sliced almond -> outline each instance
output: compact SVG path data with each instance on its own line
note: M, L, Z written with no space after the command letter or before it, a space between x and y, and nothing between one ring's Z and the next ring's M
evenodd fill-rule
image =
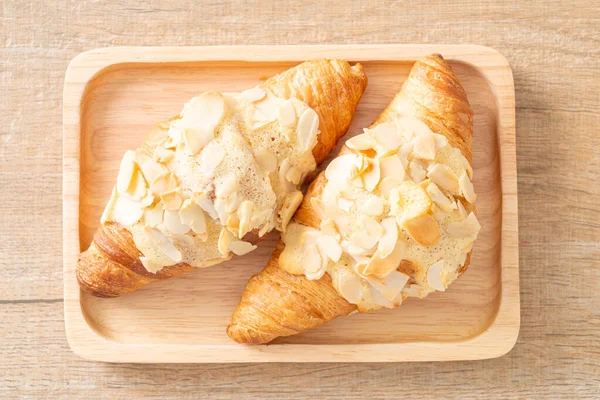
M207 127L213 127L218 126L226 112L226 105L223 96L217 92L206 92L189 101L184 108L181 115L181 119L175 122L177 126L184 130L191 129L199 129Z
M408 167L412 178L414 182L418 183L422 181L426 177L427 173L426 169L423 167L422 163L415 159L409 162L409 167Z
M316 197L312 197L310 200L311 204L311 206L315 211L320 218L323 219L327 217L326 207L321 199Z
M147 271L154 274L158 272L163 268L162 264L158 263L152 259L142 256L138 258L142 264Z
M434 245L440 237L440 233L439 228L434 218L428 214L424 214L415 218L404 220L403 226L414 241L422 245L428 247Z
M379 163L380 163L381 175L382 179L389 177L395 178L401 181L404 180L406 172L403 164L398 154L394 154L387 157L380 158Z
M413 141L414 146L413 149L413 154L418 158L426 160L434 160L436 152L435 140L433 134L424 134L416 137Z
M352 170L356 171L358 162L362 166L362 160L359 155L351 154L344 154L333 159L330 164L326 167L325 175L328 181L339 182L345 182L352 174Z
M173 151L160 146L159 146L155 148L153 156L154 158L157 162L166 163L173 159L175 152Z
M320 252L325 255L334 262L338 262L342 254L342 248L334 237L325 235L323 235L317 238L316 244Z
M182 254L168 237L163 234L160 230L153 228L146 227L143 232L145 233L152 244L157 248L166 256L174 262L172 263L178 263L182 261Z
M105 224L106 222L111 221L112 214L114 213L114 209L116 202L118 198L116 186L115 185L112 190L109 200L106 205L102 215L101 218L101 224Z
M289 168L287 173L286 174L286 180L295 185L298 185L301 181L302 175L301 171L297 168L293 166Z
M402 143L400 135L398 133L396 125L393 123L383 123L376 126L371 132L375 140L386 150L395 150L399 148Z
M363 205L361 211L365 214L371 216L379 216L383 214L384 208L384 202L382 198L378 196L374 195L369 195Z
M146 196L147 192L147 187L146 182L140 170L136 168L132 179L129 188L122 194L126 194L134 200L140 202Z
M201 126L197 128L189 128L185 129L182 136L186 149L190 155L194 155L198 154L209 142L213 140L215 136L214 132L216 128L213 126Z
M279 212L279 217L283 233L285 233L288 224L293 216L295 212L302 202L303 198L302 192L296 191L286 195L283 204Z
M277 108L276 114L278 119L282 126L286 127L290 127L295 125L297 120L295 108L291 100L284 100Z
M402 182L400 179L392 177L385 177L387 178L383 178L379 184L379 189L384 197L384 198L388 199L392 190L397 188Z
M277 157L273 153L268 150L264 148L257 148L254 153L254 157L257 162L262 169L268 174L275 172L277 170L278 162Z
M244 97L246 99L250 102L255 102L261 100L266 96L266 92L262 89L258 87L255 87L244 91L240 93L240 96Z
M215 207L213 202L209 199L207 193L197 193L193 195L197 204L215 221L218 217L218 213Z
M137 163L143 175L147 182L151 182L159 175L169 170L163 165L155 161L152 155L143 149L137 149L135 154ZM169 151L170 150L162 149L165 151ZM158 149L163 147L157 147Z
M315 245L306 246L304 251L305 257L305 274L308 280L316 280L321 278L325 274L328 261L327 257L324 257Z
M135 152L130 150L131 151L126 151L121 161L117 178L117 182L116 186L118 193L126 193L130 186L132 182L135 172L137 168L135 160Z
M165 210L178 210L181 206L183 202L183 200L179 193L175 192L168 192L160 195L161 200L164 205Z
M212 174L214 170L218 167L225 157L226 154L225 150L221 144L216 142L217 141L212 141L209 145L205 147L201 154L202 156L201 165L200 169L202 173L207 174Z
M441 209L447 212L451 211L452 209L456 207L454 202L445 195L434 182L429 182L426 188L427 192L429 195L432 201L436 203Z
M360 215L358 222L361 229L355 232L350 236L350 240L356 245L364 249L370 249L374 247L377 243L383 234L383 228L377 221L372 218L365 215Z
M160 201L152 207L144 209L144 218L147 225L151 227L155 227L162 223L163 223L163 212L164 212L162 203Z
M227 175L220 184L216 186L215 193L216 197L224 199L228 197L236 192L238 188L237 180L234 175Z
M474 190L474 187L466 173L463 173L459 179L459 183L460 191L462 195L469 203L474 204L477 197Z
M150 190L154 193L158 195L168 192L172 192L178 189L178 182L176 177L171 171L167 171L162 173L155 177L150 186Z
M427 279L429 286L438 291L445 291L445 286L441 278L441 274L443 269L444 263L443 259L435 263L430 266L427 272Z
M377 253L381 258L387 257L394 249L398 240L398 229L397 224L395 218L391 217L385 219L381 222L384 232L378 244Z
M454 172L448 166L441 164L435 164L429 168L427 175L434 183L444 190L448 191L453 194L459 194L459 187L458 178Z
M297 133L299 140L300 146L303 151L307 151L311 150L315 145L317 141L318 130L319 124L319 118L317 113L311 108L307 108L300 116L298 120L297 129Z
M251 223L252 215L254 211L254 202L247 200L241 201L241 203L237 211L237 215L239 216L239 223L237 235L240 239L248 232L253 228Z
M397 240L391 253L385 257L383 257L378 253L371 257L363 272L363 276L371 276L380 278L384 278L397 269L404 255L406 247L405 242Z
M354 258L369 256L374 253L374 248L366 249L353 243L349 241L343 241L342 246L343 250Z
M458 222L451 222L448 226L447 232L451 237L464 238L475 238L478 234L481 228L481 227L474 213L472 211L465 220Z
M408 296L410 297L414 297L421 298L422 296L422 291L421 287L417 284L412 284L407 286L401 291L404 293Z
M285 158L281 163L279 167L279 180L281 184L282 184L286 191L290 191L295 189L295 188L287 178L288 171L292 168L292 165L289 158Z
M362 299L362 286L361 281L359 277L350 273L346 273L341 275L338 281L338 288L340 293L349 303L354 304L358 304Z
M163 221L164 227L170 232L174 234L184 234L190 231L190 226L181 222L179 214L177 210L165 210L164 212Z
M371 192L375 189L379 182L381 177L379 164L379 160L375 159L373 160L369 160L369 164L366 170L362 173L361 177L365 188L370 192Z
M368 282L380 293L389 301L394 301L397 296L403 289L408 281L410 277L403 273L396 271L391 271L391 273L384 278L383 282L377 279L368 279Z
M218 240L218 249L221 254L226 257L229 253L229 246L231 242L236 238L234 236L227 228L223 227L220 232Z
M457 208L459 213L462 218L466 218L468 216L468 212L466 210L464 206L460 200L456 200L456 202Z
M226 226L234 235L239 237L238 235L240 228L240 219L238 215L236 214L229 214L226 218L226 222L224 226Z
M404 115L397 119L398 128L402 136L407 140L413 139L411 137L427 134L431 134L432 132L428 126L424 122L417 118L409 115Z
M177 125L180 124L181 118L172 122L169 129L168 134L163 143L162 146L167 149L173 149L177 147L183 141L182 137L183 133L183 129Z
M201 235L205 234L207 230L206 226L206 222L204 213L201 207L190 199L186 199L179 210L180 221L184 224L189 225L196 234Z
M277 117L277 108L281 101L281 100L268 91L266 94L261 100L254 102L254 105L258 111L262 113L266 118L268 122L274 121Z
M346 141L345 145L349 148L359 151L372 149L376 146L376 142L374 140L370 135L364 133L353 137Z
M245 241L232 241L229 245L229 250L230 250L235 254L239 256L245 255L246 254L256 249L258 247L257 246Z
M338 231L334 223L331 219L323 219L320 224L320 230L322 234L334 237L338 242L341 238L341 236Z
M144 210L138 202L134 201L127 197L122 196L118 196L114 204L113 211L111 215L112 220L118 222L123 225L128 226L132 225L136 223L140 220L143 215Z
M434 140L435 144L435 148L436 150L445 146L448 144L448 139L443 135L433 133Z
M354 203L353 201L352 201L342 197L338 199L338 206L339 208L347 213L351 211L350 210Z

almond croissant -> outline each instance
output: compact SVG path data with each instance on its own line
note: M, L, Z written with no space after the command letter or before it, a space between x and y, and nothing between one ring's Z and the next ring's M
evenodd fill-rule
M80 287L86 292L99 297L114 297L129 293L153 281L177 276L194 268L212 265L251 251L260 237L274 228L284 230L302 199L299 188L303 181L329 153L346 131L368 81L360 64L352 65L340 60L307 61L269 79L265 83L241 93L206 92L189 101L179 116L158 125L138 150L125 152L111 198L104 212L101 223L88 250L80 255L76 272Z
M473 130L473 113L463 88L448 64L440 55L434 54L417 61L399 93L365 133L349 139L340 153L314 181L263 271L251 278L232 317L227 333L236 342L250 344L267 343L278 337L293 335L319 326L337 317L357 311L366 312L384 307L398 307L406 297L423 297L436 290L442 291L468 267L473 242L479 230L474 208L475 195L472 184L471 149Z

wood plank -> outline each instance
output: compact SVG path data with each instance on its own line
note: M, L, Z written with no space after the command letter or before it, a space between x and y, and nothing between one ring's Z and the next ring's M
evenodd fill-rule
M598 301L600 259L597 191L598 173L598 118L600 85L599 6L597 1L534 0L523 2L484 0L385 2L344 2L343 6L309 0L264 8L251 1L207 2L158 0L133 6L126 2L1 2L0 14L0 182L6 190L0 194L0 366L0 398L66 398L113 398L146 396L150 398L188 397L239 398L397 398L399 392L410 397L521 398L541 397L597 398L599 393ZM519 170L519 199L522 324L520 338L514 350L503 358L489 361L404 364L350 364L167 366L110 365L83 361L69 352L63 328L62 304L5 304L6 300L35 301L62 297L60 165L62 83L67 64L79 52L98 47L120 45L163 45L359 43L428 43L475 43L495 47L507 57L514 72L517 104L517 158ZM10 335L3 329L11 325Z

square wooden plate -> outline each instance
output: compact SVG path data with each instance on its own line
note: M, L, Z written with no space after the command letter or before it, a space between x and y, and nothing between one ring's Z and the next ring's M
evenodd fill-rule
M63 211L64 246L65 322L68 341L74 352L85 358L114 362L206 362L413 361L497 358L510 350L516 341L520 323L518 262L517 185L515 151L515 113L513 77L506 59L492 48L467 45L352 45L342 46L161 47L104 48L84 53L72 60L66 73L64 94ZM278 340L269 346L244 346L233 343L224 331L249 277L263 268L279 235L272 233L254 253L216 266L150 285L130 295L113 299L94 298L80 291L75 275L78 254L89 246L116 177L123 151L137 147L153 125L179 113L186 100L206 90L241 91L307 59L340 58L362 63L370 81L345 140L368 126L399 90L415 60L434 52L444 55L462 81L475 112L473 161L479 220L482 226L468 271L445 292L435 293L423 300L408 300L399 309L340 318L310 332Z

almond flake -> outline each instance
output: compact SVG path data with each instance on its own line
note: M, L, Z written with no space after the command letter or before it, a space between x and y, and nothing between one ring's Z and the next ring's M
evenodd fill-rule
M353 201L345 199L346 198L339 198L338 201L338 206L339 208L347 213L351 211L350 210L352 206L354 203Z
M168 162L174 158L175 152L171 150L166 149L163 147L159 146L155 148L153 156L156 161L159 162L164 163Z
M119 193L126 193L131 185L134 175L136 171L135 152L130 150L126 151L121 161L117 178L116 188Z
M307 151L311 150L315 145L317 141L318 130L319 124L319 117L315 111L311 108L307 108L300 116L297 126L297 133L300 145L303 151Z
M390 194L392 190L397 188L402 182L400 179L392 177L387 177L382 179L379 185L379 189L383 195L385 199L389 198Z
M427 279L429 286L438 291L445 291L445 287L443 282L441 278L441 274L443 269L444 263L443 259L435 263L430 266L427 272Z
M176 192L168 192L160 195L162 203L164 204L164 208L167 210L178 210L181 206L183 200L180 195Z
M265 97L258 101L253 103L255 107L261 114L263 114L268 122L274 121L277 117L277 108L281 100L269 92L267 92Z
M474 191L474 187L466 174L462 174L459 179L459 183L460 191L462 195L469 203L474 204L477 197Z
M206 234L206 224L204 212L203 212L201 207L190 199L188 199L183 202L183 204L179 210L179 216L182 223L186 225L189 225L196 234L201 235Z
M413 154L417 157L421 159L428 160L434 160L436 152L435 145L435 140L433 134L424 134L416 137L413 141L414 145L413 150Z
M158 229L146 227L143 232L144 232L152 244L158 248L161 252L175 263L178 263L182 261L182 254L168 237L166 236L160 231Z
M369 261L363 272L363 276L373 276L379 278L386 278L390 273L398 268L405 252L406 246L404 242L400 241L396 241L391 253L385 257L380 256L377 252Z
M396 150L402 143L401 138L394 123L383 123L378 125L371 131L374 138L385 150Z
M297 185L301 182L302 175L301 171L297 168L293 166L289 168L287 173L286 174L286 179L290 182L295 185Z
M129 188L122 194L126 194L134 200L139 202L146 196L147 192L147 187L146 182L140 170L136 168L132 179Z
M380 173L379 160L369 160L369 164L366 170L362 173L361 177L365 188L370 192L372 192L378 184L381 177Z
M316 244L320 252L325 255L334 262L338 262L342 254L342 249L337 241L334 237L330 236L323 235L316 239Z
M290 127L295 125L296 121L296 113L295 108L291 100L285 100L277 107L276 114L278 119L282 126L286 127Z
M221 254L226 257L229 255L229 246L231 242L236 238L234 236L227 228L223 227L220 232L218 240L218 249Z
M215 126L202 126L197 128L189 128L185 129L183 135L182 135L185 146L187 150L191 155L195 155L199 153L208 143L214 139Z
M427 213L431 206L431 201L426 191L417 183L410 181L402 181L396 188L391 191L389 196L390 210L390 214L396 216L399 221L410 219L420 216Z
M385 219L381 222L384 232L378 244L377 253L381 258L387 257L394 249L398 240L398 229L395 218L391 217Z
M315 280L319 279L324 275L328 261L327 257L324 257L315 245L311 245L305 247L304 253L306 258L305 259L305 274L308 280Z
M421 163L417 160L413 160L409 162L409 170L412 178L414 182L418 183L422 181L425 177L427 173L425 169Z
M144 209L144 218L147 225L153 228L162 223L163 223L163 212L164 212L162 203L159 200L155 206L148 208Z
M373 248L369 249L366 249L348 241L344 241L343 243L342 241L342 247L346 253L350 255L354 258L368 256L373 254L374 250Z
M468 215L468 214L464 206L460 200L456 200L457 208L462 218L466 218Z
M250 102L255 102L261 100L266 96L266 92L260 88L259 87L255 87L244 91L240 93L240 96L244 97L246 99Z
M346 141L345 145L349 148L359 151L373 149L376 144L374 140L370 135L364 133L353 137Z
M341 238L341 237L334 223L331 219L323 219L321 222L320 226L320 230L322 234L334 237L338 242Z
M154 202L155 198L152 194L148 193L140 200L140 205L144 207L148 207L152 205Z
M445 195L434 182L429 182L426 188L427 192L429 195L432 201L436 203L441 209L447 212L451 211L452 209L456 207L454 202Z
M389 177L395 178L401 181L404 180L406 172L403 164L397 153L388 157L381 158L379 159L381 174L382 179Z
M403 226L411 237L415 241L423 246L429 247L435 244L438 240L440 236L439 228L434 218L428 214L424 214L415 218L404 220Z
M404 288L410 277L404 273L396 271L392 271L390 274L385 277L384 282L382 282L376 279L368 279L368 282L380 293L389 301L394 301L398 295L402 290Z
M436 150L445 146L448 144L448 140L444 135L433 133L434 140L435 144L435 148Z
M346 273L341 275L338 281L338 288L340 293L349 303L354 304L358 304L362 299L362 287L360 278L350 273Z
M229 245L228 249L232 251L235 255L241 256L246 254L256 249L258 247L257 246L245 241L232 241Z
M213 202L209 199L206 193L194 193L194 199L203 210L215 221L218 217L218 213L215 207Z
M106 205L102 215L101 218L101 224L105 224L107 222L111 220L111 215L114 211L113 209L115 206L116 202L118 198L117 191L115 186L112 190L109 200Z
M288 224L293 216L295 212L302 202L303 198L302 192L296 191L286 195L283 204L279 212L279 217L281 225L282 231L285 233Z
M138 202L136 202L124 196L121 196L116 198L113 211L112 216L115 221L127 226L132 225L136 223L140 220L143 215L144 210L143 209Z
M190 227L186 224L182 223L177 210L165 210L164 212L163 223L166 229L170 232L174 234L184 234L190 231Z
M399 129L401 133L405 140L409 140L413 137L422 135L431 134L432 132L428 125L419 119L415 117L407 115L403 115L403 116L397 119Z
M251 223L251 219L254 209L254 205L252 201L244 200L240 205L237 211L237 215L239 216L239 220L237 236L241 238L248 232L252 229Z
M339 182L343 182L347 180L351 175L352 170L356 170L356 166L359 161L362 166L362 161L358 155L352 154L344 154L333 159L327 167L325 171L325 175L328 181Z
M427 175L434 183L444 190L448 191L453 194L459 194L459 186L458 179L455 173L448 166L441 164L435 164L429 168Z
M155 161L150 153L143 149L137 149L135 155L137 164L141 170L142 173L147 182L151 182L160 174L167 171L167 168L163 165Z
M361 209L364 214L371 216L379 216L383 214L384 208L384 204L383 199L375 195L370 195L366 200Z
M202 158L200 171L205 174L210 174L218 167L225 157L226 153L225 150L221 144L215 141L211 141L204 149L201 154Z
M207 127L213 127L218 126L226 111L225 101L222 95L217 92L206 92L189 101L183 109L180 120L174 122L176 126L183 130L192 129L201 129Z
M311 204L312 207L322 220L323 219L327 217L327 215L326 208L322 200L316 197L312 197L310 200Z
M258 148L254 153L254 157L257 162L262 169L268 174L275 172L277 170L278 162L277 157L273 153L268 150L264 148Z
M168 171L162 173L155 177L150 186L150 190L154 193L160 195L167 192L172 192L178 189L178 184L177 179L173 173Z
M284 189L287 191L291 191L295 189L295 188L290 182L287 178L287 174L288 172L292 167L291 163L288 157L281 162L281 163L279 167L279 180L281 185L283 185Z
M474 213L472 211L466 219L460 222L451 222L448 227L447 231L450 236L460 238L475 238L478 234L481 227Z
M143 256L139 257L139 259L142 264L147 271L155 274L160 271L163 267L160 263L158 263L151 259Z
M358 221L359 225L361 229L355 232L350 236L350 240L356 245L365 249L370 249L374 247L377 243L381 237L383 233L383 228L377 221L372 218L365 215L360 215Z

